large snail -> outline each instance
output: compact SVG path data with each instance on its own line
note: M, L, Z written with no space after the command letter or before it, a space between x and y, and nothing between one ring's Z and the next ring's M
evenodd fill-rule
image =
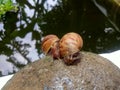
M42 51L46 54L47 54L51 55L54 59L58 59L59 58L63 59L63 60L67 65L71 65L74 64L80 60L80 54L79 52L83 45L83 41L81 36L79 34L72 32L65 34L59 41L59 38L55 35L48 35L45 37L44 38L42 42Z
M59 42L60 56L62 59L63 57L63 60L65 63L69 65L73 64L77 61L79 61L80 57L79 52L83 45L83 41L81 36L79 34L72 32L65 34L61 39Z
M59 58L59 47L58 43L59 45L58 41L59 43L59 38L55 35L51 35L53 34L45 36L42 42L42 43L41 47L43 52L47 55L51 55L54 59Z

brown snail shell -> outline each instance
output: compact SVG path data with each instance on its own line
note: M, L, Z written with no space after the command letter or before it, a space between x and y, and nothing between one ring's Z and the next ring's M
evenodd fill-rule
M59 43L60 51L60 57L63 58L64 58L65 63L70 64L68 63L72 64L72 62L76 60L77 59L75 59L78 55L73 58L73 57L75 53L79 53L79 52L83 45L83 41L81 36L79 34L72 32L65 34L61 39Z
M59 38L55 35L51 35L53 34L45 36L42 42L42 43L41 47L43 52L47 55L47 54L51 55L54 59L59 58L59 45L58 41L59 43Z

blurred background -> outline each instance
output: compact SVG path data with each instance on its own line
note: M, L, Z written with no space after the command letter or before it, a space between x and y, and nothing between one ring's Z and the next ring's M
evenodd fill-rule
M82 49L84 51L88 51L99 54L112 52L120 49L120 17L118 17L120 14L120 8L117 3L111 2L110 1L110 0L60 0L12 0L13 5L17 5L17 11L11 11L13 10L8 11L3 15L1 15L0 20L0 76L3 76L15 73L29 63L31 63L39 59L43 56L40 46L41 46L41 41L44 36L48 34L55 34L59 37L63 36L65 33L72 32L77 32L83 37L84 45ZM8 1L6 0L1 0L4 1Z

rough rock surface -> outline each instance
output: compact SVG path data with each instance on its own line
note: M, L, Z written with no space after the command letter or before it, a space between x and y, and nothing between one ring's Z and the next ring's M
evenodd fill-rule
M7 82L7 84L1 89L4 90L120 90L120 69L116 66L106 59L96 54L95 54L88 52L81 52L81 62L76 65L74 65L68 66L63 63L62 60L57 60L53 61L51 57L47 57L41 60L39 60L26 66L13 76L13 78Z

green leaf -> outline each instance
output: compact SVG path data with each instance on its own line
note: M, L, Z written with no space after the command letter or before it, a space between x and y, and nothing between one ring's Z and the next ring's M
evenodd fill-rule
M13 4L11 0L1 0L0 3L0 19L2 14L3 16L6 12L11 11L13 11L13 9L16 13L17 9L16 7L19 7L16 5L17 6L13 5Z

